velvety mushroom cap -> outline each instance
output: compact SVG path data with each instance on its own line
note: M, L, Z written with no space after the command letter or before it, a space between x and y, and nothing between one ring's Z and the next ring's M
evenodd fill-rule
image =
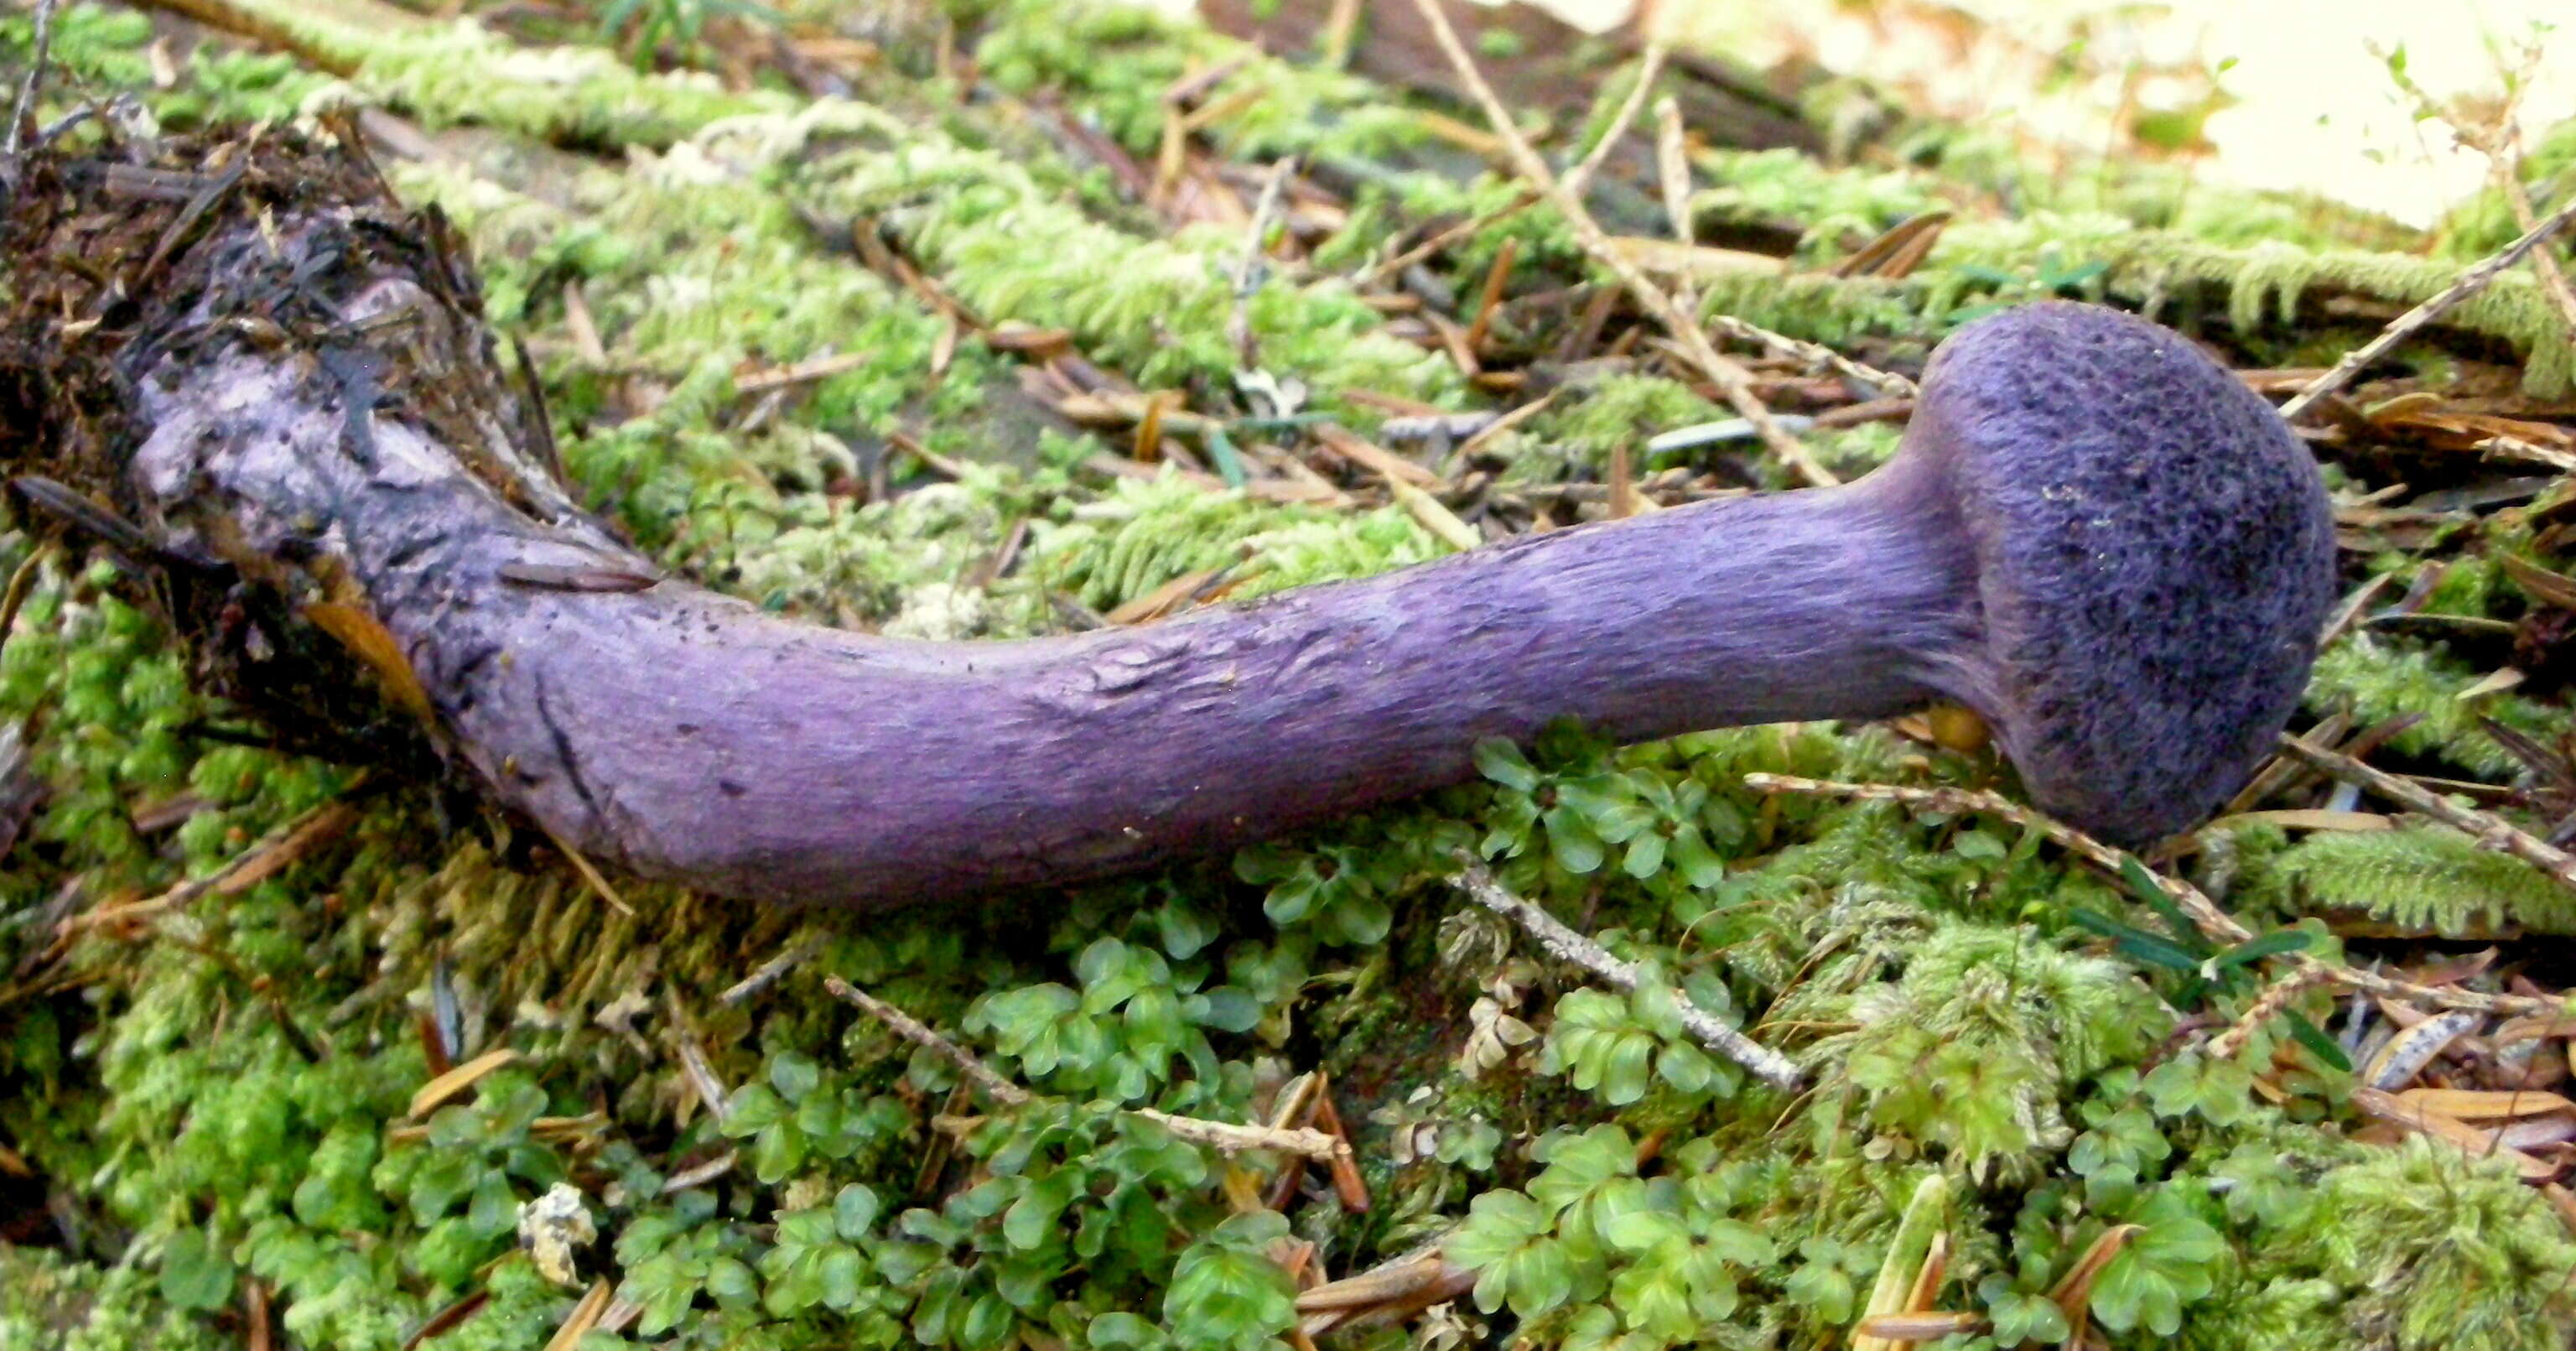
M1935 353L1906 442L1909 481L1943 480L1975 550L1985 645L1938 682L1989 718L2037 804L2118 843L2136 846L2193 825L2241 787L2298 702L2335 589L2332 509L2313 459L2268 404L2181 336L2114 309L2050 302L2006 312L1961 329Z

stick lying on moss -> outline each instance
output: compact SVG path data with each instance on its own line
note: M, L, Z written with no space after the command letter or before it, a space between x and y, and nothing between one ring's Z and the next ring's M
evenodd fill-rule
M1271 833L1473 776L1472 746L1569 716L1630 741L1737 722L1881 716L1947 698L1985 715L2043 807L2097 834L2132 843L2194 823L2248 773L2297 699L2332 585L2330 512L2314 467L2268 407L2177 336L2105 309L2041 304L1971 326L1935 355L1903 454L1851 486L1714 503L1529 538L1392 574L1132 628L1026 642L927 645L794 624L657 573L545 474L539 438L492 357L468 271L438 223L403 213L366 169L332 148L249 141L162 146L148 182L123 163L31 159L7 231L17 283L0 363L0 411L35 433L9 452L9 472L69 479L140 523L164 569L162 599L213 685L279 724L421 725L438 753L570 847L643 873L747 898L889 904L1096 876ZM358 700L355 653L390 700Z

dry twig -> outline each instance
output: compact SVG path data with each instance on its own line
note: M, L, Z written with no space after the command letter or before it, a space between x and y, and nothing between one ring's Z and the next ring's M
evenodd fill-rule
M1992 815L2028 829L2036 829L2055 844L2116 875L2132 856L1997 793L1975 790L1841 782L1762 773L1745 775L1746 786L1762 792L1784 792L1901 803L1943 813ZM2159 877L2203 934L2215 942L2238 943L2253 936L2195 887L2179 879Z
M1677 339L1692 362L1717 385L1731 406L1751 423L1767 446L1812 485L1829 486L1840 481L1780 426L1752 390L1750 374L1740 365L1714 350L1700 324L1613 247L1607 235L1575 196L1570 194L1523 135L1466 50L1436 0L1414 0L1439 45L1485 113L1517 171L1544 194L1567 221L1587 255L1618 278L1631 295Z
M1655 82L1660 76L1668 51L1666 43L1659 37L1649 42L1643 54L1636 80L1600 138L1583 159L1566 173L1562 181L1563 190L1570 197L1579 200L1591 181L1637 118Z
M2320 399L2342 388L2361 370L2461 302L2485 288L2500 274L2576 220L2576 194L2551 215L2537 223L2505 248L2467 269L2452 285L2391 322L2375 339L2352 351L2280 407L2284 419L2295 419Z
M23 149L23 134L34 111L45 73L50 63L50 45L57 0L38 0L34 11L32 49L30 63L11 110L4 148L0 147L0 180L14 183Z
M924 1047L950 1061L968 1080L1005 1106L1024 1106L1035 1096L1006 1079L979 1058L896 1007L858 989L836 975L825 977L825 988L836 997L868 1013L904 1039Z
M32 592L43 562L49 552L48 548L40 547L31 551L12 573L4 590L0 590L0 650L4 650L21 608Z
M1491 420L1459 441L1444 461L1444 476L1454 474L1472 456L1505 433L1534 417L1553 403L1559 391L1551 390L1539 397Z
M665 998L670 1040L681 1066L684 1080L716 1122L723 1123L732 1111L729 1091L706 1053L703 1036L675 988L665 987Z
M819 938L808 937L792 943L748 976L722 992L718 997L718 1002L727 1006L737 1006L757 995L813 956L821 946Z
M1857 362L1822 345L1795 339L1729 315L1702 316L1701 323L1727 337L1794 359L1810 370L1830 369L1860 384L1880 390L1887 397L1915 398L1918 388L1907 378ZM1657 103L1657 154L1664 206L1676 241L1686 249L1695 246L1694 229L1689 208L1689 174L1679 103L1668 97ZM1700 308L1695 288L1685 275L1678 278L1677 304L1687 313L1697 314Z
M1689 205L1690 179L1684 133L1684 124L1678 101L1668 96L1657 103L1656 153L1660 187L1669 225L1677 242L1687 248L1695 243L1695 229Z
M2333 971L2322 963L2298 966L2268 987L2233 1023L2210 1042L2208 1052L2212 1060L2231 1060L2240 1047L2258 1030L2283 1013L2297 997L2308 989L2333 977Z
M123 905L106 906L67 918L62 926L67 934L104 925L131 923L185 907L206 894L231 895L301 859L313 849L344 832L358 817L348 799L367 781L361 775L339 796L312 807L290 822L274 830L206 876L180 882L156 897Z
M2519 120L2522 99L2542 61L2543 51L2536 42L2527 42L2515 69L2503 73L2504 99L2476 122L2462 119L2454 106L2432 97L2406 73L2403 61L2393 61L2375 44L2367 44L2374 56L2386 61L2392 77L2416 106L2419 116L2435 116L2448 123L2459 140L2488 157L2492 175L2513 212L2518 228L2530 232L2538 223L2537 213L2519 174L2523 161ZM2576 341L2576 294L2548 248L2536 248L2530 259L2545 294L2549 296L2566 322L2569 341Z
M1864 386L1877 389L1884 398L1913 399L1919 395L1919 386L1909 378L1859 362L1823 345L1796 339L1727 315L1705 316L1706 326L1727 337L1763 347L1775 354L1796 360L1809 369L1830 369Z
M1152 1109L1123 1109L1125 1114L1153 1121L1178 1138L1226 1151L1280 1150L1329 1164L1350 1154L1347 1142L1325 1131L1240 1125L1172 1114ZM836 975L824 978L827 991L878 1019L906 1040L929 1049L953 1063L968 1080L1005 1106L1022 1107L1038 1101L1037 1096L1009 1081L970 1052L894 1006L855 988Z
M1259 367L1258 341L1249 324L1248 305L1269 278L1266 237L1281 213L1284 186L1298 161L1292 154L1276 161L1266 176L1247 227L1244 250L1233 278L1233 293L1228 332L1239 366L1249 371Z
M1525 189L1502 207L1468 218L1438 232L1422 242L1374 266L1354 279L1354 288L1365 291L1395 278L1408 268L1426 260L1453 244L1521 211L1541 200L1542 194Z
M2519 858L2564 885L2576 890L2576 857L2486 812L2458 805L2406 779L2387 774L2356 759L2285 733L2280 739L2285 751L2338 779L2369 791L2472 836L2481 846Z
M2557 307L2565 324L2569 341L2576 342L2576 291L2548 248L2536 248L2530 257L2544 291ZM2518 153L2498 160L2497 176L2518 225L2527 232L2536 228L2539 222L2533 202L2519 175L2520 157Z
M1677 100L1666 96L1656 106L1655 148L1659 183L1670 229L1677 244L1686 250L1695 245L1695 230L1689 207L1690 177L1681 112ZM1697 288L1687 271L1673 275L1675 303L1687 314L1700 315L1702 308ZM1619 509L1614 497L1613 516L1624 516L1630 513ZM1623 443L1620 469L1626 469Z
M1456 882L1474 901L1517 923L1535 937L1555 957L1586 969L1621 991L1635 991L1640 981L1636 965L1615 957L1597 943L1561 923L1537 905L1504 889L1490 871L1467 850L1455 854L1463 867ZM1791 1062L1695 1005L1678 991L1673 992L1683 1025L1694 1037L1776 1087L1793 1091L1801 1086L1802 1076Z
M1348 1164L1351 1154L1348 1142L1328 1132L1309 1128L1274 1129L1266 1126L1251 1126L1178 1115L1154 1109L1130 1108L1124 1114L1155 1122L1177 1138L1230 1153L1264 1150L1278 1150L1333 1165Z
M1436 1243L1356 1275L1319 1285L1296 1296L1302 1332L1317 1337L1363 1320L1374 1322L1402 1316L1464 1296L1472 1287L1478 1274L1446 1259Z

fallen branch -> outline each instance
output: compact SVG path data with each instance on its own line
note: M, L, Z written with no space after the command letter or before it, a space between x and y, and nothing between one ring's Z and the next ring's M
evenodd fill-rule
M1583 967L1622 992L1633 992L1641 983L1637 966L1616 957L1595 942L1561 923L1539 906L1509 892L1476 857L1462 850L1457 855L1462 868L1456 883L1477 903L1520 925L1558 959ZM1676 989L1673 993L1682 1024L1695 1038L1775 1087L1795 1092L1803 1078L1793 1063L1701 1008Z
M2453 284L2389 323L2379 336L2350 352L2281 407L2282 418L2295 420L2318 400L2344 387L2357 373L2458 304L2482 290L2500 274L2576 220L2576 193L2554 213L2530 227L2523 235L2498 252L2465 270Z
M1698 323L1611 245L1608 236L1529 143L1460 42L1437 0L1414 0L1438 44L1482 108L1520 175L1539 189L1570 226L1587 255L1619 279L1639 305L1653 315L1682 346L1689 358L1713 381L1738 413L1752 423L1767 447L1811 484L1827 487L1840 481L1782 428L1752 390L1750 373L1715 350Z
M2572 890L2576 890L2576 856L2524 831L2487 812L2456 805L2445 798L2398 776L2390 775L2356 759L2285 733L2280 739L2283 750L2327 774L2468 834L2481 846L2522 860Z
M1660 36L1648 42L1640 59L1633 84L1599 138L1582 160L1564 175L1561 188L1566 196L1579 201L1588 187L1591 179L1606 162L1634 124L1662 71L1669 49Z
M0 145L0 165L7 169L0 179L13 189L16 185L16 169L26 149L24 135L30 123L51 59L50 53L53 25L58 0L37 0L34 11L30 62L10 109L4 145Z
M1341 1136L1317 1129L1241 1125L1173 1114L1154 1109L1128 1108L1121 1111L1156 1123L1178 1138L1228 1152L1279 1150L1328 1164L1349 1158L1350 1146ZM825 977L827 991L878 1019L906 1040L929 1049L957 1067L976 1087L1004 1106L1023 1107L1039 1101L1038 1096L1008 1080L970 1052L894 1006L853 987L838 976Z
M998 1103L1013 1107L1025 1106L1036 1096L1013 1083L965 1049L898 1008L860 990L837 976L826 976L824 984L828 992L877 1019L902 1038L933 1051L956 1067L966 1079Z

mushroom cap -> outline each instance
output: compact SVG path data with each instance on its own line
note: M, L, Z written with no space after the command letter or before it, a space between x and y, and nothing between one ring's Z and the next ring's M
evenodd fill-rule
M2061 819L2118 844L2138 846L2198 824L2249 778L2299 701L2336 585L2332 509L2315 462L2270 405L2186 339L2153 323L2100 306L2053 302L2011 309L1958 330L1933 354L1906 441L1909 459L1942 481L1974 552L1985 646L1959 660L1952 693L1988 717L2036 803Z

